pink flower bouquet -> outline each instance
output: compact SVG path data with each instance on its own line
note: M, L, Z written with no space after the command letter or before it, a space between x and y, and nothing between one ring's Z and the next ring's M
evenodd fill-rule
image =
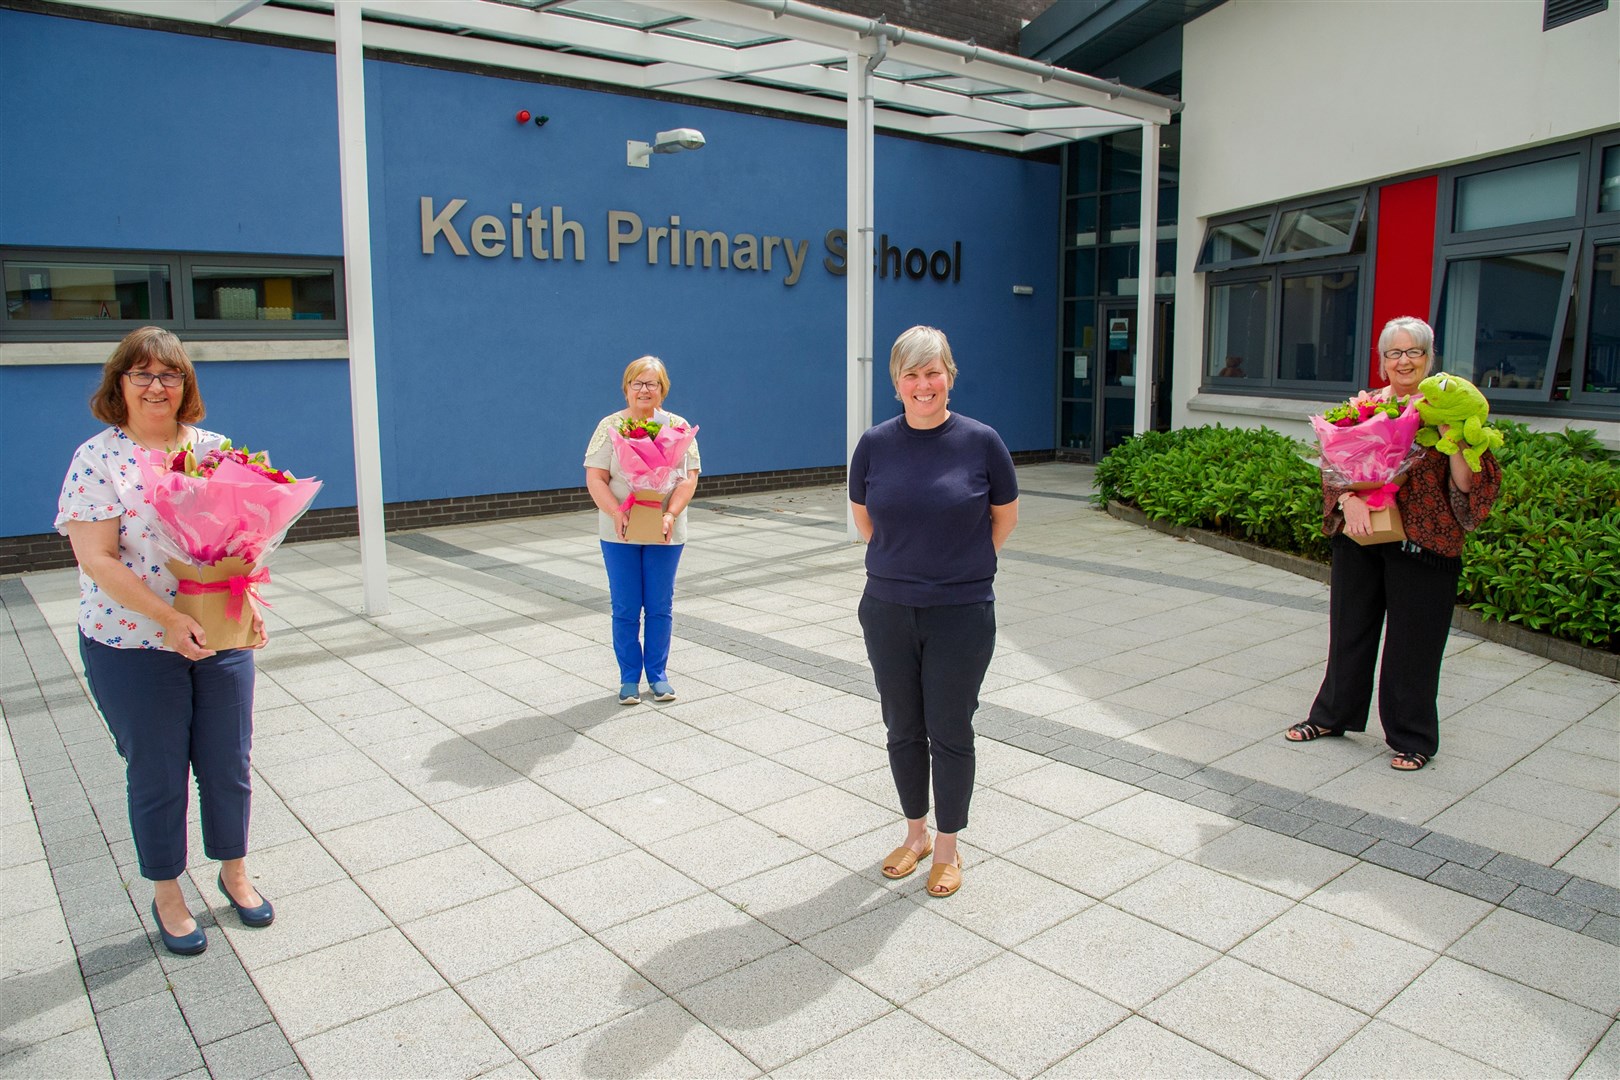
M252 645L252 605L265 605L257 588L270 580L265 564L321 488L319 480L301 479L271 466L266 455L232 447L228 440L218 449L198 454L189 446L173 453L153 452L136 457L144 478L145 495L160 525L159 535L172 555L167 566L180 582L176 606L202 623L209 647L216 650Z
M1422 454L1423 448L1414 444L1414 437L1423 420L1412 399L1381 400L1365 393L1309 419L1319 439L1322 471L1330 484L1364 491L1370 509L1381 509L1392 502L1400 478L1412 461Z
M621 469L628 480L631 492L619 509L630 512L625 539L637 543L661 543L665 540L662 528L662 509L666 498L685 477L685 457L697 434L699 427L624 417L609 434Z

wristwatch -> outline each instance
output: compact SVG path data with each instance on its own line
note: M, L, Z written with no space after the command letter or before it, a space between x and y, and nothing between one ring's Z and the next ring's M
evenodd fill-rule
M1337 502L1337 507L1341 513L1344 511L1345 504L1345 500L1351 496L1353 492L1346 491L1339 496Z

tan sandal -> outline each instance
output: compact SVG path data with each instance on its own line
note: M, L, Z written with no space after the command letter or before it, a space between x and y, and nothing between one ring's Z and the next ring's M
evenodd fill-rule
M881 872L890 879L901 879L912 874L921 859L930 855L933 849L931 842L921 853L917 852L904 845L895 849L885 858L881 866Z
M962 877L960 865L935 863L930 872L927 885L927 894L932 897L943 898L952 895L961 887Z

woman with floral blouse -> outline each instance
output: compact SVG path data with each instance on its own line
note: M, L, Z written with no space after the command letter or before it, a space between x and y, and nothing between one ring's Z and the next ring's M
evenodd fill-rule
M187 956L205 951L208 940L189 910L178 880L187 867L188 773L197 777L205 853L221 863L216 884L247 926L266 926L274 919L273 906L256 891L245 868L251 793L249 760L255 671L253 648L214 651L199 623L173 606L177 591L144 489L136 454L192 446L198 453L221 446L224 437L193 425L205 415L194 368L178 338L165 329L146 327L130 332L109 357L90 405L95 418L110 425L76 449L62 489L55 526L71 542L80 572L79 645L89 686L126 764L129 815L141 876L155 883L151 911L166 949ZM256 649L267 641L262 618L255 612Z

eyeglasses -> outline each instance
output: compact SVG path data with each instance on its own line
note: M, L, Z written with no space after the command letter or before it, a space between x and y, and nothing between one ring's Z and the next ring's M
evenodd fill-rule
M166 371L159 373L144 371L132 371L124 373L136 387L146 388L151 386L157 380L164 388L175 388L184 384L184 373L177 371Z
M653 392L660 390L660 384L655 381L645 381L637 380L630 383L629 388L637 392Z
M1404 357L1410 359L1418 359L1429 353L1426 348L1413 347L1405 349L1393 349L1385 350L1382 354L1385 359L1394 360Z

